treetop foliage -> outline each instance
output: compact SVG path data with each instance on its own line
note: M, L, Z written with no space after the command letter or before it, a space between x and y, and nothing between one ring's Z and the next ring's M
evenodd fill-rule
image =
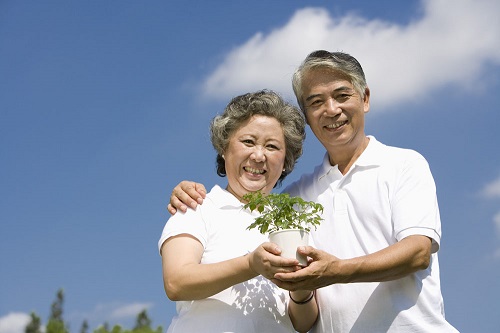
M161 325L154 329L150 326L152 322L147 313L146 308L137 315L135 325L133 329L129 329L123 328L119 325L114 325L111 331L107 322L93 330L92 333L162 333L163 329ZM63 289L59 289L56 295L56 299L51 306L51 310L45 330L45 333L70 333L69 326L64 322L63 315L64 294ZM25 333L42 333L42 323L40 317L36 315L36 313L32 312L30 321L25 328ZM89 328L88 321L84 320L78 333L89 333Z

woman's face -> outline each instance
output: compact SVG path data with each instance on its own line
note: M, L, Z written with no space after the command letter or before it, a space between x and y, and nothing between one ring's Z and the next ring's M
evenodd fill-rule
M228 185L227 190L240 199L244 195L249 192L254 192L260 190L264 193L269 194L283 172L286 151L285 140L282 128L280 124L275 118L259 115L255 115L245 122L235 131L230 135L228 146L223 156L225 161L225 167L228 180Z

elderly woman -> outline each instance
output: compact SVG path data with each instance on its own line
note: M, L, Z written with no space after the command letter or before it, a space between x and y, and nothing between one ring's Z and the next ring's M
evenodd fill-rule
M305 122L299 110L281 99L276 93L266 90L235 97L228 105L223 114L215 117L211 124L211 141L217 153L217 175L227 176L228 184L224 189L216 185L207 195L203 205L192 210L172 216L166 224L159 242L159 247L162 258L164 286L168 297L177 302L177 315L173 320L167 332L281 332L308 331L316 320L318 313L316 301L311 291L303 290L290 292L291 302L287 292L279 288L264 276L271 277L278 272L291 272L299 268L296 260L279 257L280 250L256 230L246 230L259 213L243 209L244 202L242 198L246 193L260 191L267 194L291 172L302 151L302 144L305 137Z

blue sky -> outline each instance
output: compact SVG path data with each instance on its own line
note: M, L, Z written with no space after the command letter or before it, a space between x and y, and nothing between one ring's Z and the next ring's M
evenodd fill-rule
M2 0L0 10L0 333L22 333L30 311L38 313L45 324L57 290L65 289L64 316L75 333L86 318L93 329L104 322L131 327L137 313L146 307L155 325L167 327L176 308L164 295L157 241L168 215L166 208L171 189L182 179L194 179L209 187L226 182L215 175L215 155L208 138L209 121L235 95L264 88L274 89L294 103L290 81L294 69L312 49L342 50L355 56L363 65L372 94L371 110L367 117L367 132L387 144L416 149L428 159L437 184L443 228L440 257L442 287L447 319L463 332L493 332L499 328L500 268L500 146L497 132L500 124L500 3L494 0L372 1L302 1L296 0L256 1L27 1ZM321 162L324 150L309 130L302 158L284 186Z

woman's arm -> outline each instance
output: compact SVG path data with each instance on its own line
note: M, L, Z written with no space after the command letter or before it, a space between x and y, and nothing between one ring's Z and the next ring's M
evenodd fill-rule
M290 292L290 301L288 307L289 316L296 331L300 333L309 331L317 320L319 312L317 302L316 303L315 291L303 290Z
M296 259L283 258L279 256L281 251L275 244L267 242L260 245L253 251L246 255L216 263L206 264L200 264L203 252L203 246L197 239L188 234L183 234L167 239L161 246L164 285L167 296L173 301L202 299L213 295L236 284L243 282L260 275L270 279L276 274L292 272L300 268Z
M249 261L248 256L243 256L213 264L200 264L203 252L203 246L197 239L187 234L183 234L167 239L161 247L164 287L167 295L172 301L194 300L206 298L234 285L248 280L258 275L251 267Z

